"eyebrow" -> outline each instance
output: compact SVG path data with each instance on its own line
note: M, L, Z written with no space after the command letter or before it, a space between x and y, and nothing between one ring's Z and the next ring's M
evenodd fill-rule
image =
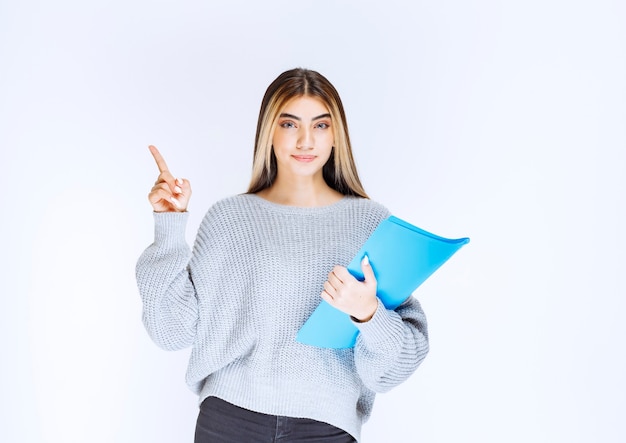
M286 113L281 113L279 117L282 118L290 118L301 122L301 118L292 114ZM313 118L312 121L318 120L324 118L329 118L331 117L330 113L325 113Z

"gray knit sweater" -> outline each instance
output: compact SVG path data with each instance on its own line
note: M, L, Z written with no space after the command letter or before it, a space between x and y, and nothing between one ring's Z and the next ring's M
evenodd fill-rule
M412 297L394 311L388 310L379 302L378 310L370 321L356 324L360 332L354 349L322 349L295 342L296 334L320 301L323 284L334 265L347 265L379 223L389 215L389 210L370 200L347 196L333 205L308 208L279 205L252 194L243 194L219 201L207 213L200 226L192 252L185 241L186 213L155 213L155 240L140 257L135 271L143 304L143 322L152 339L164 349L175 350L192 346L186 381L202 402L207 396L215 396L242 407L267 414L309 418L329 423L346 431L359 440L362 424L370 416L376 392L384 392L404 381L413 373L428 352L426 319L417 300Z

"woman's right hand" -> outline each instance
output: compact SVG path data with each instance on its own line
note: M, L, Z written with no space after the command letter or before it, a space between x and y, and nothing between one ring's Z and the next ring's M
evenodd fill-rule
M155 146L150 145L149 149L157 164L160 173L155 183L148 196L149 201L155 212L185 212L187 208L191 194L191 187L189 181L185 179L175 178L169 171L165 161Z

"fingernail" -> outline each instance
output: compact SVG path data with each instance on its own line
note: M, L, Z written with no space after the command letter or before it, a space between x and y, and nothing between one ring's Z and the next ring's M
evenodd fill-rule
M184 185L183 184L183 181L179 178L176 178L176 183L180 186Z
M363 259L363 264L365 265L369 265L369 259L367 255L365 255Z
M176 193L182 193L182 189L178 186L174 186L176 187L174 189Z
M172 197L170 200L172 204L173 203L177 208L180 208L180 204L178 200L177 199Z

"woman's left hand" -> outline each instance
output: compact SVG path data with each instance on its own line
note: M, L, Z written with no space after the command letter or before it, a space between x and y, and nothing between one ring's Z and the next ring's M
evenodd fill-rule
M370 320L376 312L378 305L378 301L376 296L377 282L367 256L365 256L361 263L362 271L365 279L362 281L357 280L345 267L339 266L335 266L328 276L327 280L324 284L324 289L321 294L321 297L332 306L340 310L353 317L360 322L365 322Z

